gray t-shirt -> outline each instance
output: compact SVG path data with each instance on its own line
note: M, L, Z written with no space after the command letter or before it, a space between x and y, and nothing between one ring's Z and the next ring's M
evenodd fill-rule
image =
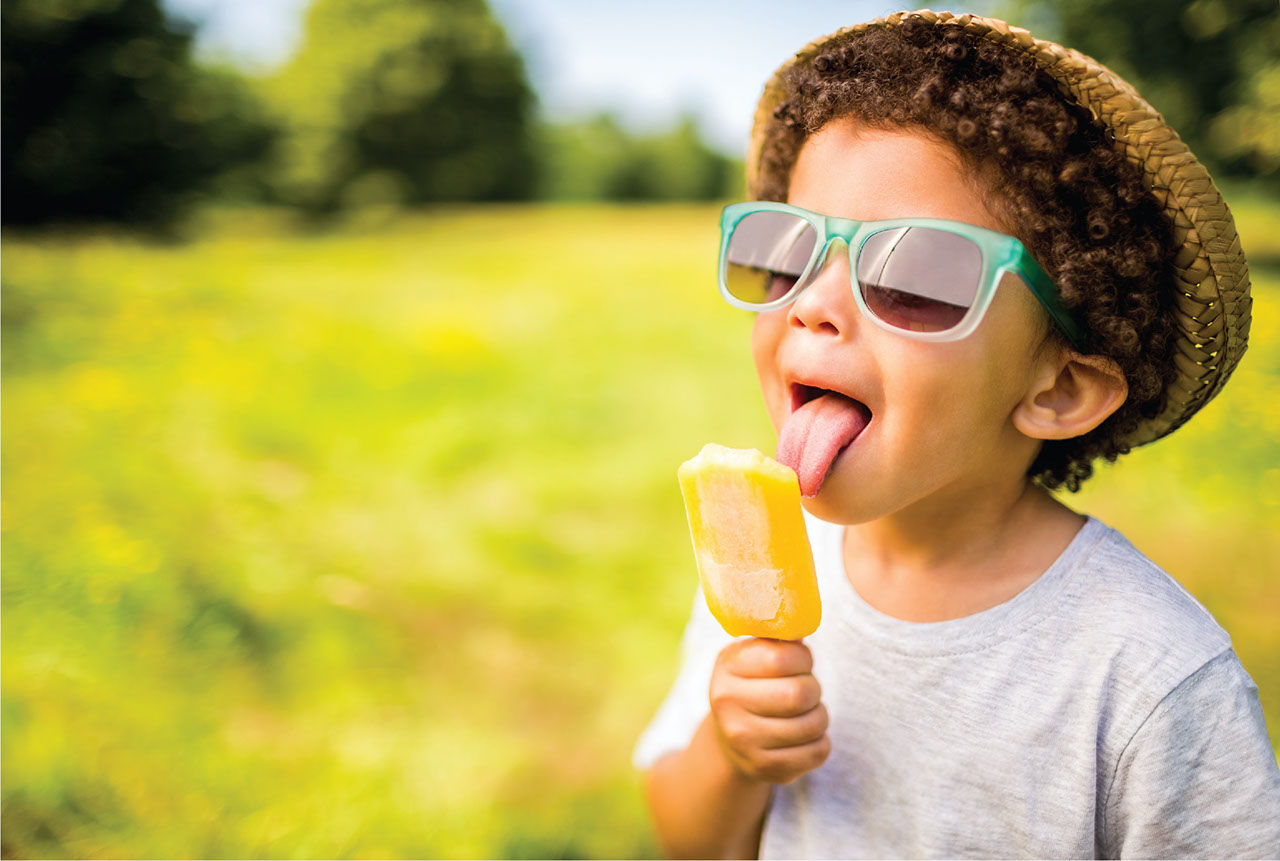
M773 792L760 850L762 858L1107 857L1280 857L1280 771L1268 737L1256 688L1232 650L1229 637L1203 606L1117 532L1091 518L1052 567L1013 599L975 615L937 623L909 623L881 614L858 597L845 576L841 550L843 529L806 516L824 605L821 628L807 639L830 718L831 756L822 767ZM685 748L708 711L708 684L715 657L730 639L710 615L699 592L682 644L683 664L672 690L636 746L634 763L645 770L664 754Z

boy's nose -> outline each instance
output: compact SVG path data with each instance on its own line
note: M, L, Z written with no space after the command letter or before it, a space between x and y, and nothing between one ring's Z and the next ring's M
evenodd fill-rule
M817 334L848 335L854 325L853 316L858 313L851 289L848 246L838 239L829 245L816 275L810 276L809 282L789 308L788 320L794 328L809 330Z

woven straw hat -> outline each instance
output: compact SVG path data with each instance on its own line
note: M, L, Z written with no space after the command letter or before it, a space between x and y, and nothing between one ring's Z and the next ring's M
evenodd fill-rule
M758 197L763 144L777 108L784 97L786 72L795 66L811 63L834 40L873 29L899 26L907 16L918 16L938 27L956 27L1032 59L1057 84L1063 96L1084 108L1113 134L1116 150L1144 171L1144 183L1164 209L1181 249L1174 260L1176 320L1179 331L1175 353L1178 376L1167 388L1168 402L1162 414L1141 424L1125 441L1133 447L1152 441L1176 430L1220 391L1245 350L1251 317L1250 283L1247 266L1231 214L1208 173L1161 115L1119 76L1088 56L1048 41L1034 38L1028 31L991 18L924 10L898 13L841 30L810 43L778 69L767 84L756 110L747 160L748 195Z

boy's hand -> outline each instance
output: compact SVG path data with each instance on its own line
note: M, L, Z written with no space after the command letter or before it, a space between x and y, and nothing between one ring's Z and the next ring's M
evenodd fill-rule
M790 783L823 763L829 754L828 715L820 700L821 688L812 673L813 662L810 650L802 643L759 638L732 642L719 653L710 682L710 710L724 753L737 770L751 778L772 783Z

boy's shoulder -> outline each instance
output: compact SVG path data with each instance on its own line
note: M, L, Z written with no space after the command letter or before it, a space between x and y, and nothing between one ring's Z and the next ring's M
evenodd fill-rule
M1056 611L1058 627L1076 632L1075 645L1084 646L1094 660L1105 662L1114 683L1122 683L1156 694L1169 691L1231 647L1230 637L1211 612L1172 576L1138 549L1124 534L1092 516L1075 543L1087 543L1065 580Z
M1087 607L1126 632L1163 641L1172 637L1182 642L1184 635L1194 635L1193 641L1210 643L1220 651L1230 644L1229 637L1207 608L1171 575L1135 546L1123 533L1091 516L1080 537L1092 540L1092 546L1082 555L1074 582L1075 589Z

